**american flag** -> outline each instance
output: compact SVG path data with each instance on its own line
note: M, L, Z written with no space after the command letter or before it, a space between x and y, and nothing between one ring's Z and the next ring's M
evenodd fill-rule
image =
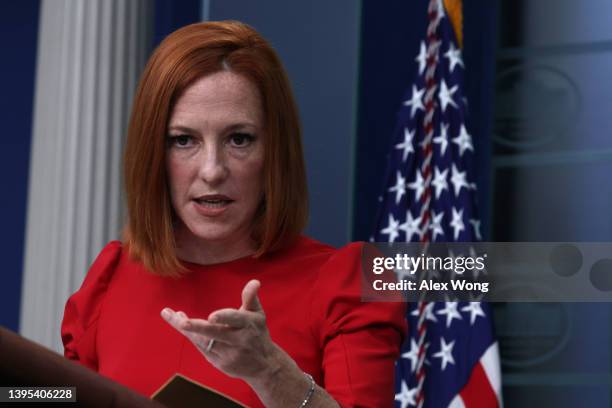
M445 9L442 0L430 0L428 11L429 23L426 36L415 59L418 66L416 77L404 96L394 134L394 141L389 158L384 192L380 199L376 230L371 239L377 242L447 242L460 241L471 242L481 240L475 202L476 194L473 163L474 147L466 120L467 101L464 95L464 66L459 38L461 21L461 4L453 9ZM493 335L489 304L477 302L419 302L408 305L409 332L396 365L396 407L497 407L502 405L498 346Z

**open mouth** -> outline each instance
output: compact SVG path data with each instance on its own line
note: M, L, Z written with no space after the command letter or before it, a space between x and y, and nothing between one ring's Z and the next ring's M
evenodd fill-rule
M196 199L195 201L200 205L204 207L211 208L221 208L230 204L234 200L224 199Z

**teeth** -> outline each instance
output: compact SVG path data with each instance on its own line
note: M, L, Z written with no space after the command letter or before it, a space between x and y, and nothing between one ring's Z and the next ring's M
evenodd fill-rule
M197 200L198 203L203 206L213 208L217 208L225 206L229 201L225 200L218 200L220 199L212 200L205 199L203 200Z

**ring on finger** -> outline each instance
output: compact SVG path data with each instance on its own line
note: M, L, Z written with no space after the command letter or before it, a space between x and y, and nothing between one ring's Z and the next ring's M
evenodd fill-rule
M214 345L215 341L215 339L210 339L207 345L205 350L207 353L211 351Z

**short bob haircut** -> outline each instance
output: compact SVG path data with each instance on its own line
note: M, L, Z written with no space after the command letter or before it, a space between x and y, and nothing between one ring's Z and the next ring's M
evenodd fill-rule
M167 127L176 101L190 85L201 77L225 70L241 75L252 82L259 90L263 106L265 131L263 181L264 189L262 201L253 220L252 236L257 246L255 256L259 257L288 245L301 233L306 224L308 211L307 188L300 126L297 108L286 73L277 55L268 42L250 26L236 21L223 21L192 24L179 29L167 37L154 52L147 64L137 90L131 113L124 155L124 172L128 217L124 232L124 243L133 259L140 260L149 271L160 275L175 276L187 270L176 256L173 223L176 217L171 203L166 168Z

